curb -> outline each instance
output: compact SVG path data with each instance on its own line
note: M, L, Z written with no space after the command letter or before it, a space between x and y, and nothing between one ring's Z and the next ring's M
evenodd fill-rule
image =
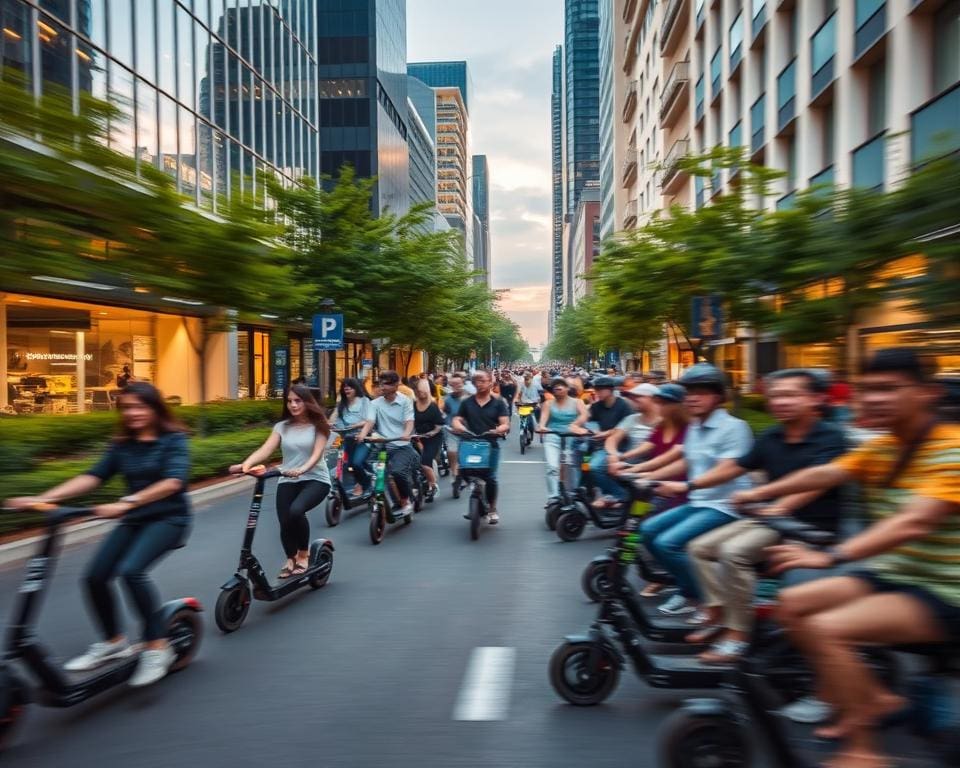
M194 490L187 493L195 512L207 505L250 489L255 482L252 478L240 477ZM37 544L45 538L45 534L39 534L0 545L0 566L25 561L34 553ZM67 546L94 539L106 531L102 529L114 520L87 520L64 529L60 538L61 547Z

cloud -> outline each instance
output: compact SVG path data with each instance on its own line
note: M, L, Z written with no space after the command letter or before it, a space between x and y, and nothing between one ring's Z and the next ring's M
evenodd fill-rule
M551 152L550 105L553 48L563 40L563 4L557 0L484 0L407 0L408 60L467 60L474 86L470 99L471 152L488 156L491 181L491 242L493 287L514 289L503 301L504 310L519 324L531 344L544 342L549 298L551 235Z

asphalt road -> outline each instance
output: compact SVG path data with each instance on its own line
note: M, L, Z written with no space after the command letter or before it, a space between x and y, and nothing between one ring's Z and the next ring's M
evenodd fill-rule
M400 767L434 768L475 767L655 766L656 727L684 694L652 691L627 670L607 704L586 710L565 704L553 692L546 676L549 656L565 634L584 631L596 611L579 592L581 568L605 547L607 538L591 527L579 542L563 544L543 525L544 469L539 445L521 457L513 434L503 450L501 525L484 529L478 542L469 541L464 498L455 502L445 481L439 498L407 526L391 527L380 547L368 543L366 514L360 512L327 530L321 509L312 513L312 534L334 540L336 557L331 582L320 591L303 590L277 604L255 602L242 629L226 637L217 630L211 613L221 585L234 570L250 497L241 494L199 509L188 547L175 552L154 571L165 598L194 594L209 610L204 614L205 634L199 656L189 668L146 690L116 689L69 711L30 706L15 743L2 758L4 768L221 766ZM94 545L87 543L66 550L43 608L38 633L58 657L68 658L96 639L77 582ZM270 483L255 547L271 576L282 563ZM0 570L0 615L8 615L22 571L12 564ZM482 670L478 688L470 682Z

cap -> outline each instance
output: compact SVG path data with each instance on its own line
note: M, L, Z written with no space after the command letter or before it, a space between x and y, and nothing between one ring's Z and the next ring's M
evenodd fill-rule
M641 383L628 391L628 394L635 396L656 396L659 392L658 387L648 383Z
M657 392L654 397L667 401L679 403L684 401L686 392L685 388L681 385L673 383L666 383L657 388Z
M615 388L615 381L613 377L604 375L602 376L597 376L593 381L593 388Z

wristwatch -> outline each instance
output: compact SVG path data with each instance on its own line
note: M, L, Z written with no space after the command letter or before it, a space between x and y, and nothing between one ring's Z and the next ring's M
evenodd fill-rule
M128 495L119 499L119 502L131 505L133 507L138 507L141 503L140 499L133 495Z
M697 489L697 487L694 481L693 480L689 480L687 481L686 482L686 489L688 493L693 491Z

